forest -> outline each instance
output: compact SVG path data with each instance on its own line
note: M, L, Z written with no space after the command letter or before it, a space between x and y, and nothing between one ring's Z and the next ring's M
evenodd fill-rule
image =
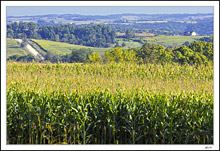
M108 47L115 42L115 32L108 26L98 24L96 25L81 27L74 27L76 26L70 24L66 25L43 26L36 25L35 23L15 22L14 23L8 24L7 27L7 37L10 38L17 38L22 39L26 38L41 39L56 41L65 42L73 44L89 46L96 47Z

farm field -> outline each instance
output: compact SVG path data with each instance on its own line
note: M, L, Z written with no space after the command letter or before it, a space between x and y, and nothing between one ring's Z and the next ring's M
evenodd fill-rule
M116 38L118 42L119 46L123 46L122 45L123 42L125 44L124 48L133 48L142 47L143 45L143 43L137 42L133 40L135 39L127 40L124 41L123 38Z
M44 40L30 39L35 42L43 48L48 51L52 52L56 54L60 54L64 55L65 54L69 54L71 53L73 49L78 49L82 48L91 49L95 52L98 52L102 54L107 50L111 49L109 48L102 48L90 47L78 45L75 45L62 42L57 42L48 40Z
M151 43L163 45L166 47L169 47L174 45L179 46L180 46L187 41L190 43L192 43L194 41L201 41L198 39L205 37L209 37L207 36L165 36L159 35L161 36L151 37L146 37L142 39L145 40L149 43Z
M121 46L123 42L125 44L125 48L134 48L141 47L143 44L147 42L147 43L151 43L163 45L163 46L168 47L180 46L187 41L190 43L192 43L194 41L201 41L198 39L205 37L210 37L208 36L167 36L159 35L161 36L141 37L142 38L138 37L132 38L129 40L124 40L124 38L116 38L116 41L117 39L119 45ZM138 41L142 41L141 40L144 42L144 43L142 43Z
M156 65L158 64L137 65L132 63L88 64L75 63L55 64L21 63L8 61L7 66L7 143L10 144L213 144L213 65L186 65L182 66L175 64Z
M22 49L16 40L7 38L7 42L6 47L7 51L6 52L6 57L8 58L10 56L16 55L23 56L29 54L24 50Z

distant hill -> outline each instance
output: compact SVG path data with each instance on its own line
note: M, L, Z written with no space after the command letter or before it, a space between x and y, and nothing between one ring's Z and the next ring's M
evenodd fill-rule
M18 22L32 22L42 26L49 26L65 24L71 24L75 26L81 26L97 24L103 24L108 25L119 30L116 31L123 30L129 28L157 30L158 31L163 30L161 31L177 32L176 34L180 34L178 32L185 32L194 31L201 35L213 35L213 14L208 13L206 14L123 14L101 15L91 15L69 14L50 14L46 15L26 16L7 16L7 23Z
M68 23L75 24L87 24L99 22L100 23L110 23L122 21L133 23L136 21L194 21L209 20L213 20L213 14L207 13L209 14L122 14L102 15L90 15L70 14L51 14L45 15L25 16L8 16L7 18L7 22L22 21L29 22L33 22L37 23L39 19L48 22L54 21L55 24L64 24Z

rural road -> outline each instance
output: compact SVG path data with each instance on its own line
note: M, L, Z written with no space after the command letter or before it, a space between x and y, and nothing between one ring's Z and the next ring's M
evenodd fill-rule
M40 54L29 44L28 43L26 47L28 50L29 51L35 56L40 56L41 59L44 60L44 57ZM22 43L22 39L14 39L20 43Z

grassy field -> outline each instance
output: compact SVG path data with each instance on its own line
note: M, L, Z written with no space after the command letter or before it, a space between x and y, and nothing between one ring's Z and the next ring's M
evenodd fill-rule
M142 47L143 45L143 43L137 42L133 40L135 39L128 40L124 40L124 38L116 38L116 39L118 42L119 46L123 46L122 45L123 42L125 44L124 48L133 48Z
M187 41L190 43L194 41L201 41L198 39L205 37L209 37L207 36L164 36L160 35L162 36L148 37L141 37L143 38L137 37L133 38L129 40L124 40L124 38L116 38L119 44L120 47L124 41L125 45L125 48L135 48L143 46L143 45L145 42L157 44L164 45L162 46L169 47L180 46ZM137 41L141 41L141 38L144 43L139 42Z
M169 64L161 65L147 64L149 65L123 64L80 64L76 63L72 64L48 64L26 63L17 63L8 61L7 66L7 143L10 144L213 144L213 65L206 65L194 66L186 65L182 66Z
M199 41L199 39L205 37L209 37L207 36L158 36L154 37L146 37L142 40L146 40L149 43L153 43L163 45L166 47L169 47L174 45L179 46L180 46L187 41L190 43L194 41Z
M23 50L17 42L16 40L7 38L6 51L7 59L9 56L16 55L23 56L29 54L24 50Z
M61 42L57 42L46 40L44 40L30 39L40 45L41 47L48 51L58 54L69 54L71 53L73 49L88 48L92 49L94 52L98 52L102 54L107 50L109 50L109 48L102 48L90 47L78 45L75 45Z

